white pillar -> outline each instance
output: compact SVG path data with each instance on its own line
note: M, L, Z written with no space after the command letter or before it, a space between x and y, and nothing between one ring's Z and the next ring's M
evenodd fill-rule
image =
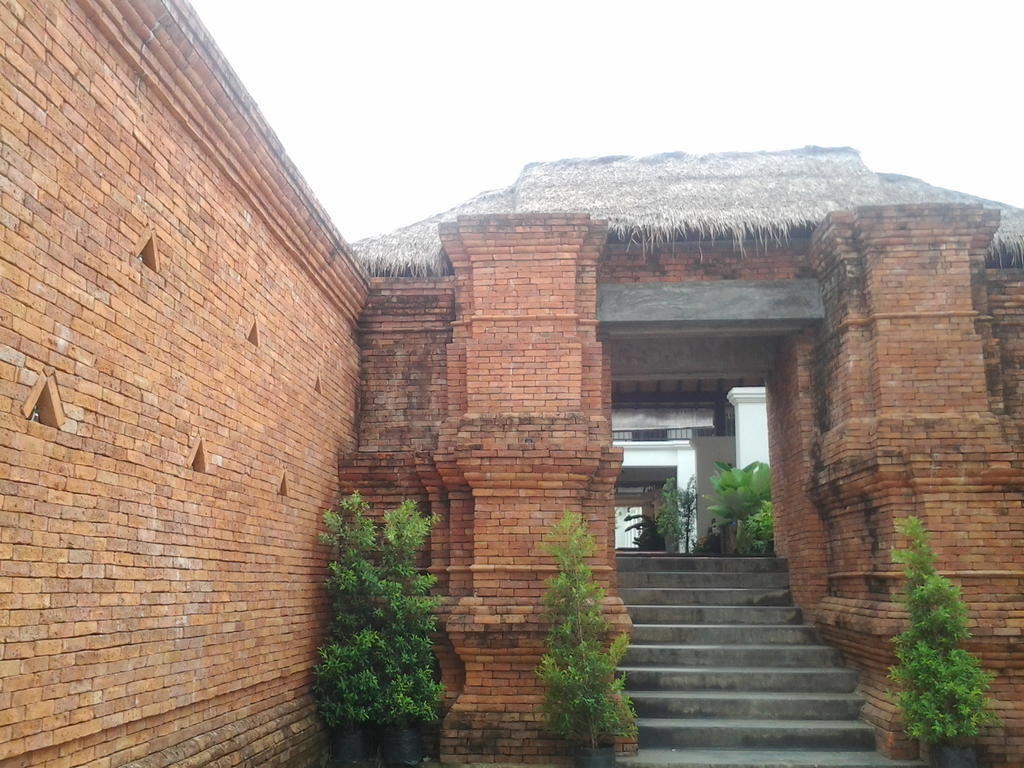
M742 468L755 461L770 463L769 457L766 391L764 387L735 387L728 394L728 398L735 410L736 444L736 466Z
M675 474L678 488L684 489L696 472L696 451L690 440L673 440L668 441L634 442L617 441L613 444L623 447L623 467L675 467ZM624 528L625 524L617 522L617 537L619 528Z

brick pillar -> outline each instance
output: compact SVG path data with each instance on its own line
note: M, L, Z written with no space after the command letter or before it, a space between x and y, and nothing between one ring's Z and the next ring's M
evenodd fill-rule
M780 341L775 363L767 382L768 399L768 427L772 473L772 493L776 551L788 559L791 591L796 602L810 614L826 592L825 542L822 524L817 509L807 494L807 481L811 473L812 453L815 425L812 378L814 333L809 330Z
M862 689L869 701L863 716L877 726L881 748L891 754L914 754L917 746L904 741L897 715L886 695L886 670L892 659L890 638L904 626L894 602L901 576L891 562L894 520L911 513L921 517L931 531L940 567L961 584L972 613L975 649L996 669L1021 664L1020 629L1009 616L1021 609L1019 555L1024 539L1021 456L1012 438L1014 428L1003 412L1002 390L992 373L997 367L984 279L984 254L998 224L999 213L973 206L917 205L863 208L830 216L816 232L811 254L823 286L826 321L819 340L814 371L816 437L812 445L808 490L824 528L827 593L812 613L822 631L862 673ZM994 737L991 757L999 751Z
M605 227L586 216L528 215L461 218L440 228L441 239L455 270L458 313L448 354L449 415L442 426L434 460L448 490L451 550L446 630L466 672L462 691L443 722L440 755L445 762L527 763L549 762L565 754L565 746L544 733L536 710L541 695L535 673L546 628L541 620L543 581L553 573L553 564L537 550L543 534L567 507L584 512L599 545L594 571L609 589L608 613L619 629L630 627L628 617L614 590L614 539L613 490L622 454L611 445L606 367L596 335L596 263L605 239Z

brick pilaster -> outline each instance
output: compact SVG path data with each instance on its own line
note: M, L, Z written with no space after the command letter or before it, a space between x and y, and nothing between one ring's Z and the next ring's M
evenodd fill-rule
M541 619L543 582L553 571L553 564L537 550L544 533L568 507L585 512L599 545L594 569L614 595L612 494L621 454L612 447L607 413L607 371L595 333L596 262L604 241L605 227L584 215L466 217L441 228L441 237L455 271L458 313L448 354L449 415L441 427L435 461L447 489L453 527L469 534L452 552L449 580L453 600L446 618L446 630L466 672L463 690L443 723L441 757L448 762L549 762L566 748L543 732L536 708L541 696L535 673L546 629ZM614 624L627 629L630 623L619 598L611 596L607 607Z
M1018 555L1023 540L1021 455L1014 439L1015 428L1006 416L985 286L984 253L998 224L998 213L973 206L918 205L868 208L830 215L816 233L811 256L822 282L827 319L818 344L813 380L817 437L811 446L812 465L808 488L824 529L828 592L812 612L825 638L841 647L848 660L862 670L862 689L868 701L864 716L878 727L880 745L891 754L912 754L917 748L903 739L898 718L887 695L886 667L892 662L890 637L902 628L902 614L893 601L900 586L899 571L891 564L894 520L912 513L922 518L931 531L940 566L961 583L975 623L975 647L997 671L1006 664L1014 641L1019 644L1021 628L1007 621L1007 610L1021 609Z

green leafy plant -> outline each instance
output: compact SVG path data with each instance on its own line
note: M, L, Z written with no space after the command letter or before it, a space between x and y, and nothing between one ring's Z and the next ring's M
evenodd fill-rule
M642 551L660 551L665 549L665 537L657 531L657 518L641 513L635 513L625 517L624 521L632 524L626 527L625 531L638 531L633 540L636 548Z
M320 647L318 651L320 661L314 669L314 696L319 714L328 728L337 731L347 731L366 723L370 720L375 710L380 691L377 671L374 667L375 660L382 658L384 650L380 634L373 630L363 630L344 643L333 642Z
M546 536L541 549L555 558L558 574L547 580L544 602L550 627L546 643L547 649L536 671L545 689L541 709L551 732L579 746L595 748L612 744L616 738L633 736L637 733L633 705L623 691L625 678L615 671L628 646L628 635L622 634L607 643L610 626L600 610L604 592L595 582L585 559L594 553L594 541L581 514L568 511Z
M770 554L774 549L773 532L772 505L771 501L764 501L761 510L752 514L739 524L736 541L738 553L742 555L763 555Z
M715 462L719 472L710 478L713 491L707 498L714 502L708 509L720 524L726 525L745 520L751 515L761 510L763 503L771 500L771 481L769 465L762 462L754 462L743 468L736 468L722 462Z
M415 723L436 719L444 686L436 680L436 663L431 635L436 629L435 611L441 598L428 594L436 582L436 577L420 571L416 565L416 557L425 544L435 520L419 513L415 502L406 500L395 509L385 513L380 547L381 599L379 605L381 621L378 629L384 652L379 664L380 693L376 708L378 724L403 728Z
M376 564L377 550L375 526L368 514L368 506L357 492L340 500L323 515L326 532L320 534L319 541L330 548L331 557L325 584L331 611L327 642L318 649L319 662L314 668L314 698L318 711L327 727L338 732L351 730L374 719L379 698L378 661L381 656L381 636L375 628L380 618L377 606L381 592L379 570Z
M369 513L369 506L357 492L339 500L333 508L324 513L324 525L327 530L319 535L320 542L330 548L331 558L328 564L328 575L325 585L330 600L331 618L328 635L331 640L346 641L381 618L377 605L377 599L380 593L380 575L377 563L379 556L376 527Z
M894 639L897 665L890 669L890 679L902 688L896 699L903 716L906 733L912 738L938 745L960 745L976 739L982 727L999 723L986 696L992 675L983 671L977 658L958 646L970 636L967 626L967 612L958 588L935 571L935 558L929 543L929 534L917 517L908 517L896 522L896 531L910 540L907 549L893 551L893 561L902 564L905 578L904 601L909 617L909 627Z
M669 478L662 487L656 522L656 531L666 539L680 543L685 553L690 553L696 518L696 494L695 479L691 477L685 489L678 489L676 478Z
M440 599L429 594L436 577L418 571L415 559L428 538L434 519L420 515L414 502L408 501L385 513L382 527L373 522L366 503L357 492L341 500L323 516L327 531L319 537L332 553L325 582L332 610L327 642L317 650L320 660L314 669L314 696L320 714L328 728L345 731L364 723L399 726L435 718L443 688L437 681L430 634L436 630L434 611Z

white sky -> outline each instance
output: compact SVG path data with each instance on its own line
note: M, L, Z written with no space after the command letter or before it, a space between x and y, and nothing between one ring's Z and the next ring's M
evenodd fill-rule
M527 162L603 155L786 149L810 144L857 147L872 170L907 174L941 186L1024 207L1023 2L777 2L549 0L394 2L390 0L192 0L197 10L343 235L350 240L395 228L456 205L483 190L508 186Z

